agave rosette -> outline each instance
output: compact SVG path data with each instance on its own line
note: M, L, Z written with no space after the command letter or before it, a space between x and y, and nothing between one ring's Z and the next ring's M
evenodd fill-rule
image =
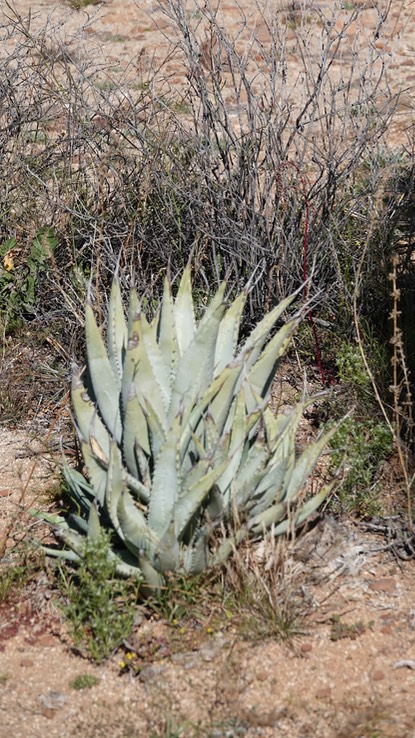
M112 554L120 574L141 576L152 590L161 586L165 572L197 573L227 557L236 543L248 535L258 535L271 528L274 536L303 521L319 506L331 487L327 485L317 494L301 502L305 483L335 429L330 430L313 442L297 457L295 450L295 436L304 408L311 400L304 400L288 411L275 416L267 406L277 366L300 320L298 313L276 330L277 324L296 296L288 297L265 316L241 345L237 342L247 292L243 290L229 306L226 300L227 284L223 282L197 323L192 295L190 268L185 269L175 299L167 277L161 303L153 320L148 322L135 289L131 292L127 320L124 313L119 282L115 277L111 291L105 342L88 301L85 318L87 355L85 375L75 367L72 382L73 413L88 479L66 465L65 476L78 511L67 518L53 519L57 534L68 547L59 554L77 560L82 554L85 536L97 537L102 528L114 531ZM221 543L212 546L212 532L223 522Z

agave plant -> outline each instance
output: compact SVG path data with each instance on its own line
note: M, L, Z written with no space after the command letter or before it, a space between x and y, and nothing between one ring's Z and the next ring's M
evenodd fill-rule
M223 282L197 323L192 295L190 268L185 269L175 299L167 276L160 306L153 320L148 322L135 289L131 292L127 320L124 314L118 278L111 287L106 344L88 301L85 314L87 357L85 373L74 367L72 385L73 414L88 479L66 465L64 471L78 513L50 521L67 548L58 554L77 561L82 555L85 537L98 537L102 529L114 531L112 555L119 575L139 575L153 591L162 585L165 572L196 573L225 559L240 540L247 536L258 536L270 528L275 536L304 521L318 507L330 489L330 484L304 502L304 485L335 428L308 445L300 455L296 455L295 436L304 408L312 400L304 400L288 411L275 416L267 405L278 362L284 353L301 317L298 313L276 331L275 326L296 297L288 297L264 317L240 346L238 337L247 291L242 291L229 306L226 300L227 284Z

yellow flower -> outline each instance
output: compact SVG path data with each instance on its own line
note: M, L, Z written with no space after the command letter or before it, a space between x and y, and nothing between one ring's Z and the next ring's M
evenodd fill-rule
M3 261L3 264L6 271L11 271L14 267L14 253L12 249L5 254Z
M124 669L126 666L126 664L123 660L119 665L121 669Z

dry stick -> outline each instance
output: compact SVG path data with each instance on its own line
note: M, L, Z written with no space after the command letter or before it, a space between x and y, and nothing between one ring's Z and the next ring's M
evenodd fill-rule
M397 276L396 269L398 262L398 258L395 254L392 261L392 270L388 277L392 283L392 291L393 307L390 317L393 322L393 336L390 342L393 347L393 355L392 359L393 373L393 386L392 384L393 399L394 419L396 434L398 455L404 478L407 497L408 517L410 527L412 528L412 510L410 489L411 485L408 474L407 466L404 457L401 440L401 426L400 422L402 414L402 410L399 404L400 396L400 390L403 384L406 391L406 404L409 410L407 418L412 427L411 395L408 370L406 364L404 350L402 340L402 331L399 327L398 321L398 317L402 312L398 310L400 295L400 291L397 287ZM402 382L398 382L398 368L402 369L404 377Z
M353 298L353 316L359 350L367 373L371 382L375 396L386 423L391 433L398 452L399 461L405 485L407 501L408 524L411 530L413 526L412 517L412 511L411 490L412 482L409 478L407 466L402 451L401 440L399 436L399 395L397 383L397 367L399 363L396 348L397 333L395 331L399 331L397 324L397 302L399 295L396 290L396 282L394 282L394 295L393 293L394 305L392 315L394 321L394 335L391 341L394 346L394 383L393 387L394 399L394 424L389 418L385 408L385 405L381 397L372 371L369 365L364 348L360 327L360 323L357 308L357 301L362 270L371 237L373 233L375 219L373 218L370 225L360 260L357 267L354 293ZM382 187L377 199L381 199L383 192ZM395 270L397 264L394 262Z
M307 270L308 245L309 229L310 204L307 195L305 178L301 173L299 167L293 162L287 161L280 164L277 171L277 179L279 179L278 174L278 170L288 166L293 168L299 177L300 185L299 191L304 203L305 211L305 219L303 241L303 279L304 283L303 294L304 300L307 301L309 291L307 281L308 277ZM320 374L323 386L326 386L326 378L322 363L320 345L317 331L313 315L311 309L308 309L307 314L312 330L314 338L317 364Z

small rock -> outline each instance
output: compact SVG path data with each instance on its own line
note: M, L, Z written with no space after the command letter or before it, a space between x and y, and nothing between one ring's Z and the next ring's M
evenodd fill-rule
M329 687L323 687L316 691L315 695L317 699L327 699L331 697L331 688Z
M171 662L174 663L180 664L184 663L189 655L188 653L179 652L177 653L173 653L171 656Z
M162 665L151 664L146 666L145 666L140 670L139 674L139 678L144 682L150 682L158 679L165 670L166 667Z
M197 663L199 659L199 652L195 652L191 651L192 652L186 652L174 654L171 657L171 662L176 663L183 664L185 669L190 669L194 667Z
M394 631L394 630L391 625L384 625L380 630L381 633L387 635L391 635Z
M204 648L200 649L199 654L202 660L208 662L212 661L214 659L215 655L215 649L213 648Z
M369 584L369 589L378 592L392 593L396 591L396 583L395 579L388 577L383 577L385 578L380 578L374 581Z
M20 666L25 667L30 667L34 665L34 664L33 660L27 657L25 657L20 660Z
M270 727L275 726L278 721L282 716L281 711L276 708L268 712L260 713L246 711L246 718L247 722L253 726L262 727Z
M381 681L385 678L385 674L382 670L378 669L377 669L373 671L371 676L373 681Z
M63 707L66 701L66 696L62 693L52 690L47 693L39 695L39 701L43 704L46 709L55 710Z
M259 671L256 675L257 680L261 682L263 682L267 680L269 675L267 671L263 670L261 671Z
M45 635L39 636L36 642L37 645L44 647L48 647L55 646L56 644L56 640L53 636L46 634Z
M306 654L304 653L308 653L313 650L311 649L313 648L312 644L308 643L302 643L300 647L300 649L301 653Z
M7 497L12 495L13 491L10 489L0 489L0 497Z
M50 719L52 719L55 715L56 714L54 709L50 708L44 708L42 711L42 715L47 718Z

